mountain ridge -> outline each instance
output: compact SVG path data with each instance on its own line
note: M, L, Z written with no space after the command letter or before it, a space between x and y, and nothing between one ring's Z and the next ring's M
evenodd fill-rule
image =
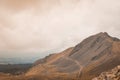
M95 77L100 75L103 72L110 70L118 65L120 65L120 40L114 37L109 36L109 34L105 32L101 32L99 33L91 36L85 39L80 43L77 45L73 47L71 47L59 53L51 54L42 59L37 60L33 65L35 65L31 68L23 75L22 76L23 79L20 80L41 80L91 80ZM19 77L18 79L20 79Z
M112 63L112 59L114 63L115 62L116 62L112 67L111 65L110 69L118 65L120 61L117 56L119 56L120 50L119 51L120 45L119 47L120 41L120 40L114 37L109 36L109 34L105 32L101 32L99 33L91 36L85 39L80 43L74 47L73 47L70 49L68 49L60 53L51 55L47 57L48 60L42 63L37 62L38 65L34 67L26 74L27 76L32 75L41 74L41 71L43 75L46 75L46 70L48 76L52 75L51 73L57 74L57 77L63 74L64 76L64 73L67 77L70 76L71 77L71 79L75 77L75 78L79 78L81 80L89 80L101 73L103 71L108 69L104 68L108 65L105 64ZM95 74L93 73L95 72L91 72L92 70L94 71L94 69L98 69L96 71L99 73ZM103 70L102 68L101 71L98 70L99 66L103 66ZM43 69L43 66L47 68ZM89 76L88 78L84 76ZM37 73L35 70L37 70L38 69ZM41 60L45 60L45 57L44 59ZM118 59L118 61L115 60ZM92 73L92 75L90 74ZM74 76L75 75L77 76Z

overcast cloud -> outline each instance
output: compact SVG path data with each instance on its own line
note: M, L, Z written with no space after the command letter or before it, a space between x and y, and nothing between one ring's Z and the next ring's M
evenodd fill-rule
M107 32L111 35L120 38L120 0L1 0L0 3L0 52L0 57L8 56L15 57L23 57L23 53L25 58L26 57L30 57L43 56L53 52L58 52L69 47L74 46L82 40L87 37L93 34L95 34L101 32Z

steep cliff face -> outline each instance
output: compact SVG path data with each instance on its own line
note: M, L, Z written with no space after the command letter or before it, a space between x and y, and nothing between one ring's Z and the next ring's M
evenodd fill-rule
M111 70L107 72L102 72L98 77L91 79L94 80L120 80L120 65L118 65L118 66Z
M101 72L106 71L113 68L114 67L120 64L120 40L116 38L110 36L106 33L105 33L102 32L95 35L91 36L84 40L79 44L74 47L68 49L60 53L51 55L43 59L37 61L35 66L26 73L26 76L33 76L40 75L49 77L49 79L55 79L59 77L69 79L67 78L74 79L87 80L91 80L93 77L98 76Z

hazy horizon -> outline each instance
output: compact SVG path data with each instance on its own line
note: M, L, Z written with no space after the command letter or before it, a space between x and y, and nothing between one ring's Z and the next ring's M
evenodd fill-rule
M49 54L59 52L67 48L74 46L79 43L84 39L91 35L93 35L100 32L108 32L111 36L115 37L120 38L119 32L120 30L120 1L118 0L1 0L0 3L0 45L0 59L7 58L18 58L22 59L21 61L29 62L30 61L31 62L39 58L41 58Z

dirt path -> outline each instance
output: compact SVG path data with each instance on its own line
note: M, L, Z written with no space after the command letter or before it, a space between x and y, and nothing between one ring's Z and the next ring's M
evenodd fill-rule
M83 68L82 66L78 61L68 57L63 57L66 59L71 61L75 63L79 66L79 69L77 77L79 79L81 74L83 73L81 73Z

